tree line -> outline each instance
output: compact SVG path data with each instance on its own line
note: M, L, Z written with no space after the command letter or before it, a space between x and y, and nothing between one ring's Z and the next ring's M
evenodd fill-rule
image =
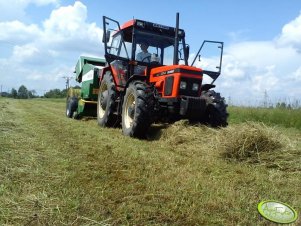
M22 85L21 85L17 91L15 88L12 88L10 93L4 92L0 93L0 96L13 98L17 99L21 99L38 98L36 97L43 98L66 98L67 96L67 90L65 89L59 90L61 89L52 89L48 91L43 95L41 96L37 95L37 92L34 90L28 90L26 86ZM293 109L300 108L301 104L301 101L297 100L293 102L283 101L278 101L274 104L268 102L268 96L266 91L265 90L264 102L259 106L266 108L274 108L289 109ZM233 105L231 103L231 99L229 96L228 103L229 105ZM82 87L78 86L72 87L74 88L79 89Z
M67 90L65 89L59 90L61 89L52 89L46 92L44 95L40 96L39 96L35 90L28 90L26 86L22 85L18 88L18 90L14 88L11 89L10 93L4 92L0 93L0 96L8 97L18 99L27 99L40 97L41 98L65 98L67 95ZM77 88L81 88L79 87L74 87Z

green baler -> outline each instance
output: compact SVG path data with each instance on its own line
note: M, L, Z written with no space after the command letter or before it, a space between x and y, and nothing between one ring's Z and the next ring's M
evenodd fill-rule
M76 90L71 88L68 93L66 108L66 116L71 118L72 117L79 118L83 116L96 116L97 106L97 101L99 85L99 71L105 66L106 62L104 59L89 57L81 56L78 61L75 68L76 80L77 82L81 83L81 90Z

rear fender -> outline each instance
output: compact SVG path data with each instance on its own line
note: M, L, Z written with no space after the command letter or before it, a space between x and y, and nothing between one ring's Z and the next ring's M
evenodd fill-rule
M110 72L112 76L115 86L118 91L123 91L123 87L118 86L116 79L117 74L116 76L114 73L115 71L111 69L114 69L110 66L107 67L103 68L101 72L100 71L99 80L99 86L100 86L103 79L104 79L104 75L108 72Z
M111 71L112 74L112 72L110 66L109 66L102 68L99 73L99 87L103 79L105 74L107 71Z

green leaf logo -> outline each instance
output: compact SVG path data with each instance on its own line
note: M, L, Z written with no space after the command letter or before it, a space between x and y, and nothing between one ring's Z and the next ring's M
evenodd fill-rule
M265 218L273 222L286 224L291 223L297 220L298 216L296 211L291 207L287 204L280 202L272 200L266 200L268 201L263 201L258 204L258 210L261 215Z

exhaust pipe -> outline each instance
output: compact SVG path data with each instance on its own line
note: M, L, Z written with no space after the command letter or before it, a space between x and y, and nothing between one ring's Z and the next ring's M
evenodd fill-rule
M173 64L176 65L178 64L178 38L179 22L179 12L177 12L176 17L176 22L175 37L174 51L174 55Z

